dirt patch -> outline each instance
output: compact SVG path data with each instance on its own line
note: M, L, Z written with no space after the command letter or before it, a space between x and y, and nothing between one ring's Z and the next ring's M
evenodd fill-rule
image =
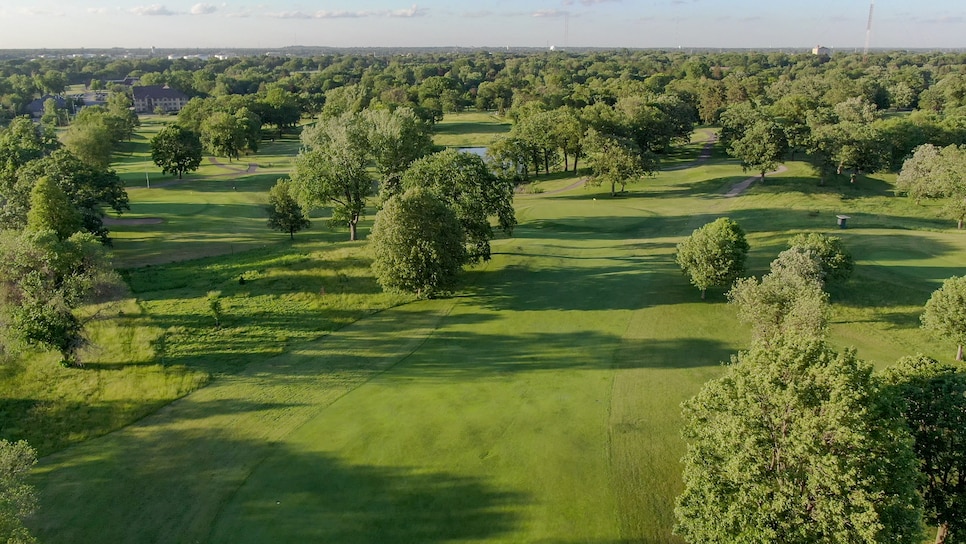
M102 219L104 224L110 226L123 226L153 225L164 223L164 219L160 218L118 218L106 217Z

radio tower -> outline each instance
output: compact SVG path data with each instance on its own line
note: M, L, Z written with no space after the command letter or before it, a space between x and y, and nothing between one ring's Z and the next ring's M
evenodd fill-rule
M867 62L868 58L871 37L874 9L874 4L875 0L871 0L865 41L864 54L864 62Z

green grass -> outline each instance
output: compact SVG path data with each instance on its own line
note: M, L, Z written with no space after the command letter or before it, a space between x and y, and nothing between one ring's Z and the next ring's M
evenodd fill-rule
M966 271L966 238L929 208L892 196L888 176L834 181L821 188L802 162L735 199L723 196L733 184L749 177L734 163L714 160L693 168L659 173L614 199L603 186L518 197L515 235L495 241L492 261L467 270L462 291L452 298L415 302L381 293L369 271L365 244L340 242L346 234L315 227L292 244L264 229L258 206L272 180L265 174L240 177L235 191L216 178L132 192L133 215L166 219L153 227L118 227L114 234L133 297L96 324L103 352L91 352L85 371L58 370L41 379L78 408L82 401L69 380L100 372L106 382L89 384L139 408L118 412L114 421L145 417L100 439L66 438L45 451L80 442L42 460L35 481L42 487L42 510L32 523L45 542L453 542L672 542L673 498L680 490L679 404L721 371L721 363L748 343L749 333L717 290L703 302L673 263L674 246L693 229L726 214L749 231L751 273L761 274L796 232L815 230L841 235L858 260L854 279L833 289L832 341L883 368L901 356L921 352L948 360L954 348L937 342L918 329L918 311L943 278ZM211 290L221 291L226 315L223 327L215 329L203 298ZM565 187L577 178L562 174L537 181L548 189ZM835 214L851 214L853 229L836 231ZM204 383L209 384L158 411L157 406ZM700 139L677 160L691 162L700 148ZM167 264L156 263L221 252L225 255ZM468 125L449 135L480 137ZM24 365L18 384L32 379Z
M463 113L450 113L445 115L442 121L435 126L434 142L438 145L449 147L489 147L512 128L510 120L488 112L465 112Z

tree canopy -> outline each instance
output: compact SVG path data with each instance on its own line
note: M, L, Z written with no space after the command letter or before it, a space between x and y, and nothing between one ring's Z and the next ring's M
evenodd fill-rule
M34 544L36 540L24 524L24 520L34 513L38 504L37 492L33 486L28 483L30 472L36 463L36 451L25 441L12 442L0 439L0 540L9 544Z
M914 544L921 541L921 501L916 491L917 477L913 443L896 404L882 393L869 365L857 360L853 352L837 353L820 340L786 337L781 341L738 354L721 378L708 382L698 394L684 404L684 437L687 442L683 473L684 490L677 500L677 533L690 542L717 543L754 542L811 543L818 542L848 542L874 544L885 542Z
M163 173L176 174L180 180L184 174L198 169L202 159L202 144L199 134L175 124L166 126L157 133L151 140L151 154L153 162L162 169Z
M690 236L676 246L676 261L684 273L688 275L692 284L700 290L704 300L707 289L714 287L730 287L744 271L744 264L749 247L742 229L737 223L728 218L723 217L694 230Z
M389 199L377 215L370 238L370 242L374 258L372 267L378 281L385 289L412 292L422 296L430 296L453 287L466 259L463 234L456 213L430 189L417 187Z
M751 325L755 342L767 344L792 336L803 338L822 338L825 332L829 313L828 296L823 289L820 263L813 253L791 249L784 252L771 264L771 272L762 277L760 282L754 277L738 280L728 293L728 300L737 307L739 319Z
M268 226L273 229L290 234L290 239L294 240L294 233L310 227L311 223L305 216L301 207L292 193L290 180L279 179L269 192L267 211L268 215Z
M961 542L966 531L966 375L962 366L942 364L925 356L903 358L885 372L885 379L890 388L904 403L902 413L914 438L914 448L918 462L918 467L923 476L919 486L924 502L926 519L938 527L936 543Z
M958 345L956 360L963 361L963 347L966 343L966 276L959 276L946 279L940 288L934 291L925 305L921 318L922 327L949 341L954 342Z
M468 257L472 260L490 260L490 241L494 235L489 218L495 217L501 229L509 234L516 224L513 202L513 182L495 176L478 155L450 150L446 150L415 161L403 175L402 180L403 187L407 189L419 187L429 190L453 209L460 224L465 243L469 248Z
M946 203L943 213L957 219L958 228L962 229L966 218L966 146L951 145L941 148L928 144L916 148L913 156L905 161L896 182L896 189L907 194L918 202L923 198L946 198Z
M840 238L819 233L804 233L794 236L789 242L789 249L812 252L820 265L821 269L821 278L823 282L828 283L845 281L850 277L854 267L854 262L852 256L845 247Z
M368 152L368 131L358 114L349 113L342 116L321 121L316 129L303 132L302 139L307 148L296 157L294 170L291 176L297 198L304 207L332 205L331 224L349 226L350 240L357 240L357 226L364 213L367 199L373 192L373 181L367 169L369 161Z

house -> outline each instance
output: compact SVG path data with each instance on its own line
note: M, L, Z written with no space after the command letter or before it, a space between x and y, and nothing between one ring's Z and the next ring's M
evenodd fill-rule
M25 108L30 115L35 118L39 118L43 116L44 112L44 103L49 99L55 100L58 109L66 109L67 105L67 102L64 96L45 95L40 98L32 101L25 106Z
M189 97L181 91L165 86L154 86L132 86L134 106L136 113L152 113L159 108L166 112L178 112L189 102Z

